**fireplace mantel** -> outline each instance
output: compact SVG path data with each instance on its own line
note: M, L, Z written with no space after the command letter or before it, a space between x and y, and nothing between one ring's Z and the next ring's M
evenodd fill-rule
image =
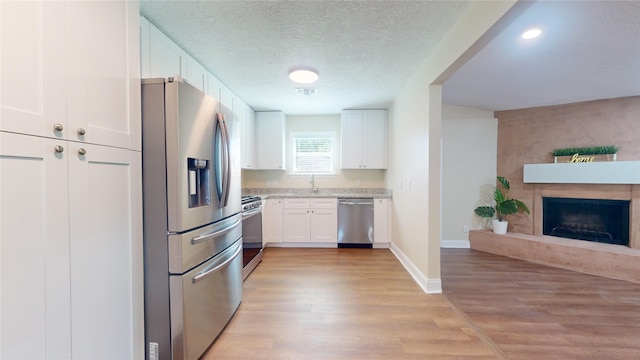
M577 163L556 163L534 164L525 164L523 177L524 183L550 183L573 184L640 184L640 161L609 161L607 162Z

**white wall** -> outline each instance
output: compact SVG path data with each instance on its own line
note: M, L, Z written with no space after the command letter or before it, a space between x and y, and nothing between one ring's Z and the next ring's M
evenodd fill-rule
M484 193L480 192L489 185L495 184L497 151L497 119L493 118L493 112L489 111L443 105L442 122L442 222L441 247L468 247L468 233L463 231L465 224L470 229L479 229L485 227L485 222L473 213L476 206L485 204L482 200Z
M441 42L436 50L404 87L389 110L389 142L391 151L386 179L387 186L394 189L392 249L399 257L426 292L441 292L440 272L441 208L440 204L441 158L441 84L489 40L484 35L495 31L494 25L515 5L516 1L486 2L471 2L461 18ZM403 189L399 189L399 180L403 180ZM411 180L411 190L407 186L406 180Z
M337 173L333 175L315 175L315 185L319 188L353 188L357 187L368 188L381 188L385 187L384 179L386 170L340 170L340 115L312 115L286 116L286 152L287 170L242 170L242 188L264 188L268 187L289 188L310 188L310 176L289 175L292 152L290 141L291 132L318 131L330 131L336 133L336 165Z

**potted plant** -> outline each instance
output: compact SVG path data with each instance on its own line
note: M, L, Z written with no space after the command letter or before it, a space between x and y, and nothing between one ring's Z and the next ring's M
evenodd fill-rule
M494 206L479 206L474 211L477 215L482 217L491 218L495 216L497 218L492 220L493 232L499 234L504 234L507 232L508 222L502 218L506 215L514 214L523 211L530 215L530 212L526 205L520 200L514 199L508 197L508 192L510 188L510 184L506 178L502 176L496 176L499 184L495 189L493 193L495 204Z

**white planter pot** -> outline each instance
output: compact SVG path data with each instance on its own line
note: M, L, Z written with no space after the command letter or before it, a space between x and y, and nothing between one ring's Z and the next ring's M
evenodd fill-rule
M507 232L508 225L508 221L500 221L496 219L492 219L492 224L493 232L497 234L506 234Z

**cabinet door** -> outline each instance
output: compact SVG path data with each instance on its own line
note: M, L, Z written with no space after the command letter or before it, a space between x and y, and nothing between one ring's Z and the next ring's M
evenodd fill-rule
M0 130L56 138L66 138L66 126L65 39L65 6L63 2L33 1L0 1L0 90ZM55 131L54 126L57 122L63 126L63 131Z
M139 17L136 5L129 2L120 2L107 1L101 2L71 1L65 3L67 100L68 139L78 141L127 148L131 148L131 133L139 135L139 115L130 109L140 102L138 80L140 76L139 64L140 48L138 32Z
M87 144L69 143L70 244L72 347L73 358L82 359L94 358L99 353L101 358L120 359L137 358L142 340L142 327L138 324L143 284L140 265L142 237L140 229L141 185L140 181L141 165L140 153L123 149ZM85 155L79 153L80 149L84 149Z
M250 107L246 106L246 148L245 148L247 168L251 169L255 168L255 130L255 122L254 111Z
M337 209L319 208L311 209L310 224L310 242L320 242L337 243Z
M309 209L290 209L284 208L284 242L310 242L310 213Z
M265 245L270 242L278 243L283 241L283 199L267 199L264 207L263 226L264 241Z
M271 170L285 170L285 116L283 112L255 112L255 132L257 147L255 151L257 158L257 165L258 169Z
M176 76L186 77L186 53L168 37L152 24L150 24L149 41L150 77L170 77Z
M363 168L370 169L386 169L386 110L363 110Z
M186 69L186 75L185 79L192 85L197 88L206 93L208 89L206 82L207 82L208 75L206 69L192 57L186 54L186 60L187 64Z
M0 295L0 358L5 359L55 359L71 359L70 289L69 276L69 237L67 177L67 158L69 154L65 141L0 132L0 281L2 288ZM62 152L58 153L54 150L56 146L61 146Z
M389 200L387 199L374 199L374 243L386 243L390 242L390 237L389 235L390 231Z
M341 169L361 169L363 164L363 157L362 153L363 145L363 125L362 110L344 110L341 115Z
M241 135L241 163L243 169L253 169L253 148L254 137L253 133L254 127L254 123L253 112L244 102L237 100L235 108L235 116L240 119L241 129L240 133Z
M220 91L222 84L213 74L209 73L207 75L208 80L207 83L207 89L206 93L217 100L220 101Z

